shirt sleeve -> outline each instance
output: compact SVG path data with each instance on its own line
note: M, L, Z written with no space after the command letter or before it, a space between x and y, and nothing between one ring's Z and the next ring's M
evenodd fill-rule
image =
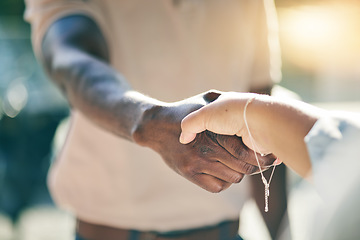
M345 192L358 175L358 169L360 169L360 114L341 113L337 112L335 117L325 117L318 120L305 138L309 155L311 160L313 182L320 196L324 199L335 201L336 197L342 195L341 192Z
M360 199L359 189L360 183L359 169L360 165L360 114L343 113L337 113L335 117L326 117L318 120L308 134L305 139L312 165L312 171L313 183L318 193L323 200L322 204L313 213L310 219L309 230L312 239L325 239L329 240L342 239L359 239L360 233L358 226L360 222L359 212L358 203Z
M263 0L258 6L257 13L257 17L253 19L256 21L254 25L256 29L253 37L255 46L254 47L255 51L252 68L252 76L251 87L256 89L270 86L281 81L281 56L278 32L278 20L276 12L275 5L273 0Z
M93 19L98 25L110 45L111 45L110 38L110 32L108 28L108 22L104 13L105 7L101 0L85 1L87 0L25 0L26 8L24 16L25 20L31 24L31 35L32 43L35 55L40 59L42 58L41 49L42 40L48 29L55 21L63 17L78 14L85 15Z

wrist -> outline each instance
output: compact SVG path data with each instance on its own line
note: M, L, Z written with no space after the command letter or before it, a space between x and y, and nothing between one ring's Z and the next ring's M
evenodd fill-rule
M270 153L269 148L267 143L270 138L271 141L271 136L269 136L269 125L270 121L268 114L269 104L272 104L268 101L270 96L261 95L257 95L254 97L249 98L244 106L243 113L244 126L242 129L242 133L246 138L246 145L251 148L254 147L250 144L251 138L256 148L254 150L262 154L266 154Z
M160 121L163 110L164 106L155 104L149 104L145 106L143 106L143 108L142 113L132 130L132 135L133 141L139 145L147 147L150 147L156 143L156 130Z

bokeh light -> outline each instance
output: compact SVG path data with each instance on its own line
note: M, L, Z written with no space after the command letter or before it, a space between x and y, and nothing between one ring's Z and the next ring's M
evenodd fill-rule
M276 2L279 21L280 42L282 51L283 69L283 78L282 85L298 93L304 101L313 102L360 102L360 96L360 1L356 0L311 0L291 1L280 0Z
M280 35L284 59L289 61L305 69L314 70L321 68L333 62L336 62L336 67L344 69L354 67L354 64L359 65L360 47L360 4L341 3L340 1L335 4L322 4L294 7L293 8L279 9L280 31Z
M11 85L8 89L6 93L5 101L4 108L5 113L10 117L14 117L23 109L27 102L28 98L28 93L27 89L22 81L22 79L17 79L11 83Z

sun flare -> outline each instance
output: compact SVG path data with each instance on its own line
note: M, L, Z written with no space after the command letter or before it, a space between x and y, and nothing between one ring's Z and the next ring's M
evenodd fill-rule
M360 9L349 5L333 5L325 6L318 5L314 6L305 6L279 10L280 30L280 35L283 52L283 56L296 64L306 68L314 68L333 60L340 61L346 64L352 61L353 58L360 56Z

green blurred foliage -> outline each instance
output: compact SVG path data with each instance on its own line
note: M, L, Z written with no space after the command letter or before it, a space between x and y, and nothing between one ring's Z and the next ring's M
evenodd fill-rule
M25 7L24 1L22 0L0 0L0 16L9 15L22 15Z

